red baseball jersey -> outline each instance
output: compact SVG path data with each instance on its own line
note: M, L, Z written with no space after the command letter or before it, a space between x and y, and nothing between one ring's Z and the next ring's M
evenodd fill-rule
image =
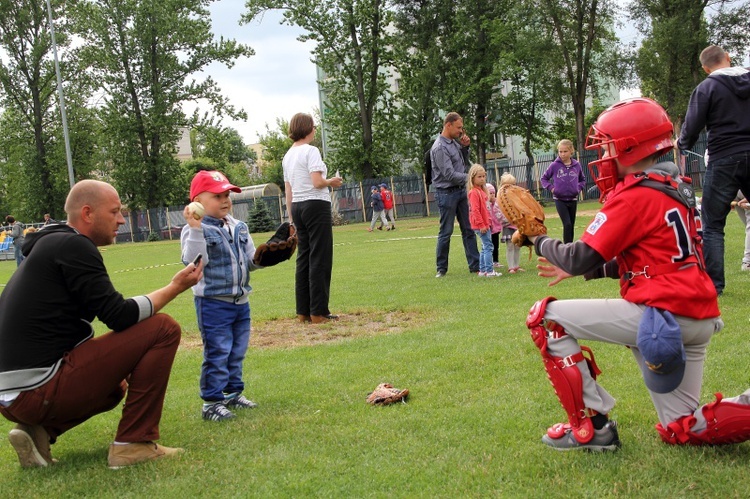
M627 182L620 182L608 198L601 210L587 228L581 239L608 261L616 257L621 275L627 271L642 272L644 268L684 261L695 261L695 250L688 223L697 223L689 219L691 213L685 205L656 189L644 186L624 187ZM638 275L629 280L621 277L621 296L632 303L644 304L666 310L678 315L700 319L720 316L716 291L708 274L695 263L682 269L652 276Z
M385 210L386 209L392 209L393 207L393 201L392 192L385 188L381 188L381 194L383 201Z

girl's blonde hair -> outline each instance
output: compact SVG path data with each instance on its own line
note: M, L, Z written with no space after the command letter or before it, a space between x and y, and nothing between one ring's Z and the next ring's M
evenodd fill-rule
M572 141L568 139L563 139L559 141L557 146L557 150L559 150L561 146L566 146L573 152L575 152L574 145Z
M516 183L516 179L511 173L507 172L506 172L504 173L503 173L500 179L500 185L515 185Z
M474 186L473 182L474 178L478 173L485 172L485 170L483 166L479 164L473 164L470 168L467 175L467 192L471 191ZM487 194L486 184L482 188Z

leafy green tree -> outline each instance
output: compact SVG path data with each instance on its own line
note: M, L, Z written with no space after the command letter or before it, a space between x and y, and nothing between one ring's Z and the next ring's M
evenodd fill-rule
M615 35L613 31L616 2L612 0L542 0L540 6L554 36L557 48L555 52L564 65L564 75L569 97L576 120L576 143L584 144L586 131L584 124L586 113L586 100L593 94L595 98L598 89L597 78L611 78L619 68Z
M225 128L212 125L200 125L191 131L191 144L194 155L213 159L219 165L239 163L249 163L254 155L252 151L247 148L242 137L236 129L229 127Z
M263 166L261 177L263 183L276 183L283 191L285 187L283 176L282 161L284 156L294 142L288 137L289 123L280 117L276 120L277 129L271 130L266 123L266 133L259 136L259 143L264 147L261 158Z
M192 159L184 161L182 164L191 178L196 172L204 170L209 171L218 170L219 168L215 161L213 159L205 157L197 157Z
M443 2L435 0L395 0L395 25L399 33L394 39L394 63L400 76L397 99L400 130L399 150L408 158L420 160L442 126L441 116L448 111L457 111L462 115L467 132L473 137L472 148L476 151L478 160L484 163L487 146L493 142L497 127L495 121L499 111L498 88L500 82L495 67L496 60L505 49L494 32L496 24L506 23L510 2L482 0L461 0L454 2Z
M0 169L4 170L11 184L4 199L19 218L38 219L47 211L62 217L62 205L70 187L56 88L56 79L52 56L52 45L46 3L15 0L0 0L0 45L3 55L0 65L0 104L3 108ZM61 57L61 74L66 82L71 140L77 178L84 178L92 168L90 162L96 155L92 153L96 126L92 115L84 109L85 101L81 96L91 94L76 68L77 56L69 49L70 15L69 7L76 3L54 0L50 2L55 21L56 41Z
M432 145L436 136L442 128L442 121L440 115L443 89L441 83L443 76L449 69L449 63L443 54L447 44L443 43L435 43L437 32L452 31L455 7L453 2L441 2L434 0L395 0L394 24L399 36L394 37L394 66L400 77L397 98L399 104L396 109L396 119L394 123L397 150L405 159L420 163L425 153Z
M563 138L569 138L573 140L576 153L579 157L584 154L585 148L585 144L578 144L572 138L576 136L575 114L570 111L562 115L556 116L551 125L551 136L554 142L548 142L547 145L553 150L556 148L557 140ZM586 116L584 120L584 127L588 130L598 117L608 106L604 106L595 100L592 106L587 108Z
M224 128L211 125L201 125L191 130L191 148L196 160L206 161L210 159L211 167L206 169L216 169L222 171L235 185L246 186L252 183L249 172L249 168L255 157L255 153L245 145L244 141L237 130L230 128Z
M244 118L244 113L233 108L209 75L199 82L198 74L214 62L231 67L238 58L253 55L252 49L232 40L216 39L212 33L208 6L212 0L169 0L151 1L129 0L82 0L79 12L79 31L85 42L81 50L103 92L103 103L100 110L106 147L111 163L110 173L125 203L132 208L147 208L168 205L182 199L190 176L174 157L180 127L194 125L198 120L197 112L191 117L185 116L181 105L187 101L205 101L214 113L235 118Z
M644 37L643 43L637 52L636 69L642 94L653 98L663 105L679 129L692 91L706 76L699 61L700 52L712 42L725 48L743 55L747 53L750 34L747 29L750 24L750 5L746 1L734 6L732 1L680 0L665 2L650 0L636 0L631 4L630 17ZM708 12L714 13L711 18L706 17Z
M508 83L509 87L500 100L500 116L498 120L498 128L506 135L522 136L524 149L529 162L533 162L533 149L548 143L551 137L547 117L548 113L561 110L566 92L563 79L564 69L557 54L556 43L547 25L543 11L531 2L517 2L510 11L507 22L496 22L494 34L498 39L498 44L506 48L499 55L495 69L500 79ZM574 137L574 133L564 136Z
M388 81L392 39L386 28L391 23L391 13L386 8L386 0L247 0L243 22L250 22L267 10L280 9L284 11L284 23L300 26L307 31L298 40L316 42L313 54L316 63L326 74L321 84L326 95L322 112L324 124L330 132L329 155L326 160L331 168L351 173L358 178L370 178L395 172L397 164L393 153L394 142L389 125L392 120L392 104Z
M273 230L277 227L271 217L265 202L261 199L255 199L253 205L248 215L248 230L252 233L265 232Z
M746 0L716 0L708 3L706 12L712 12L708 19L709 25L710 42L722 47L727 51L736 55L737 63L742 63L746 56L750 55L750 31L748 27L750 23L750 3Z
M674 119L684 115L690 94L696 83L702 80L702 72L698 58L700 51L708 45L708 27L703 14L706 1L684 0L663 3L646 0L632 3L631 17L638 20L636 24L645 37L637 53L636 70L640 80L641 93L658 101Z
M254 184L255 183L251 177L248 169L246 163L230 163L221 170L234 185L242 187Z
M495 122L499 109L499 86L501 82L500 76L495 69L497 59L507 50L502 37L496 37L493 28L497 23L509 23L508 15L514 2L507 0L464 0L456 3L456 25L446 40L450 45L451 49L447 51L450 70L447 74L447 86L444 90L444 94L448 100L444 104L444 109L450 109L450 105L464 117L465 128L474 140L472 147L476 152L478 163L484 163L487 145L491 142L496 131Z

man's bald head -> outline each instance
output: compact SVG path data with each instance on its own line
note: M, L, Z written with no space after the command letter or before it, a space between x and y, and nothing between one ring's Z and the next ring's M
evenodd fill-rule
M706 73L711 74L714 70L726 67L731 67L731 62L728 54L720 47L715 45L710 45L701 52L699 59L703 68Z
M81 215L81 209L85 206L95 207L103 201L108 193L116 192L114 188L108 183L100 181L87 179L77 182L70 191L67 197L64 209L68 216L68 220L73 222L79 220Z
M84 180L74 185L68 195L65 205L65 210L68 215L68 225L76 229L79 233L88 237L98 246L111 245L118 233L120 227L125 221L121 212L122 205L116 190L109 183L93 180Z

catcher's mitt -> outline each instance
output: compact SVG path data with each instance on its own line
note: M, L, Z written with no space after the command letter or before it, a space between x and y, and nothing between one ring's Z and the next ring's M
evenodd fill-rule
M296 229L289 222L283 222L277 229L275 234L265 243L259 245L256 249L253 260L255 264L265 267L272 266L290 259L297 247L297 242Z
M367 396L367 402L372 405L388 405L400 401L405 403L405 399L409 393L408 389L399 390L388 383L381 383L376 388L376 389Z
M498 204L503 214L511 224L518 228L512 237L512 242L518 246L531 245L526 236L534 236L546 234L547 230L544 221L545 215L542 207L529 191L516 185L508 184L499 187L497 194Z

